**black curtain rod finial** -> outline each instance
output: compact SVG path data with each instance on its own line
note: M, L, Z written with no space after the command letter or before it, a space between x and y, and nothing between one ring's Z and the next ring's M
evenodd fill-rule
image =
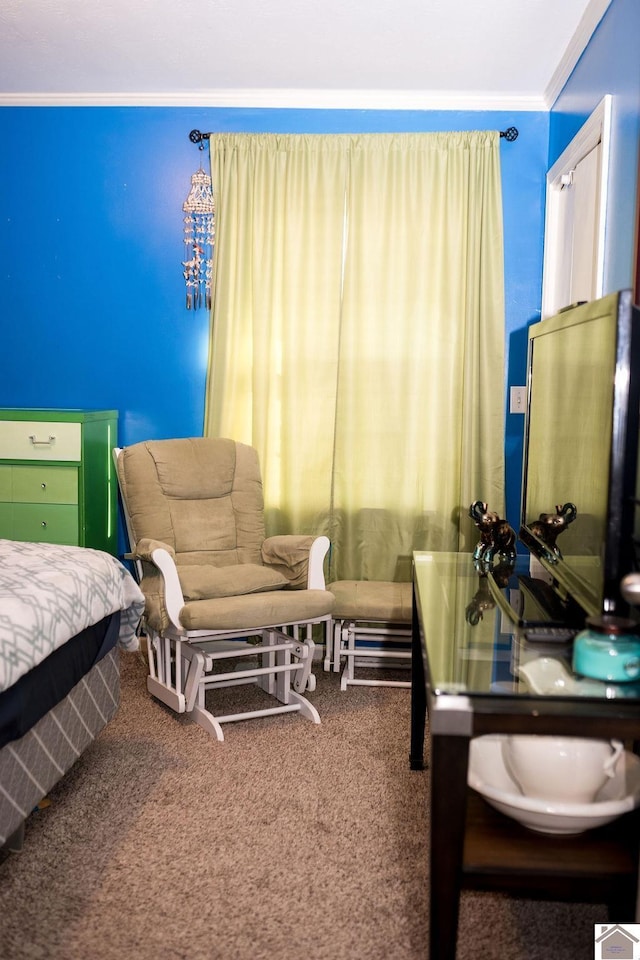
M519 132L516 127L511 126L505 131L500 131L500 137L505 139L509 142L513 142L518 138Z
M208 140L211 134L207 133L203 133L197 129L193 129L189 134L189 138L192 143L202 145L202 141L206 139Z

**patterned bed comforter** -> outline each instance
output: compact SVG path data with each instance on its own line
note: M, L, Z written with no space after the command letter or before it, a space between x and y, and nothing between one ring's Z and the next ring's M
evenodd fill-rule
M87 548L0 540L0 692L6 689L77 633L117 610L122 610L119 645L126 650L137 650L138 640L135 631L144 608L144 597L134 579L118 559L104 552Z

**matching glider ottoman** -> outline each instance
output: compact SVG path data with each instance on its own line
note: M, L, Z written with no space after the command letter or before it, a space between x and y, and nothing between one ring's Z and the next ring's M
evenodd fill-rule
M350 685L389 686L410 687L410 680L370 679L361 673L356 677L356 667L360 670L375 667L389 666L410 668L411 648L412 588L411 582L361 581L344 580L331 583L328 588L335 597L335 604L332 615L332 635L327 636L324 669L339 672L344 662L340 689L345 690Z

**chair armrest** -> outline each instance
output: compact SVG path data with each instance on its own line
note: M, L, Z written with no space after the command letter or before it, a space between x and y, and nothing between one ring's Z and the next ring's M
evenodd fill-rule
M326 589L324 573L324 560L330 548L330 542L327 536L320 536L315 538L311 546L309 557L309 565L307 589Z
M150 538L142 538L136 543L133 555L136 558L153 563L153 552L157 549L164 549L175 563L175 551L170 545L162 541Z
M300 535L278 535L265 539L262 545L262 559L264 564L275 569L289 580L288 588L299 589L325 589L324 560L331 544L326 536L315 537Z
M172 625L180 634L185 632L180 621L180 612L185 604L175 561L175 553L172 547L160 541L144 538L136 544L134 556L152 567L146 566L140 587L145 596L146 602L145 616L152 628L161 632Z

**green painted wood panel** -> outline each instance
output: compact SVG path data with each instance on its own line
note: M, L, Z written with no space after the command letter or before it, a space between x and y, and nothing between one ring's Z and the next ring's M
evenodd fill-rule
M0 464L0 501L11 501L12 497L12 467L7 465Z
M4 502L0 501L0 538L7 539L16 539L11 536L12 526L12 516L13 504L9 502Z
M12 471L12 494L11 499L15 502L78 504L78 468L72 467L41 465L35 466L13 466Z
M48 504L12 503L11 508L10 533L9 539L13 540L78 545L78 511L76 505Z

